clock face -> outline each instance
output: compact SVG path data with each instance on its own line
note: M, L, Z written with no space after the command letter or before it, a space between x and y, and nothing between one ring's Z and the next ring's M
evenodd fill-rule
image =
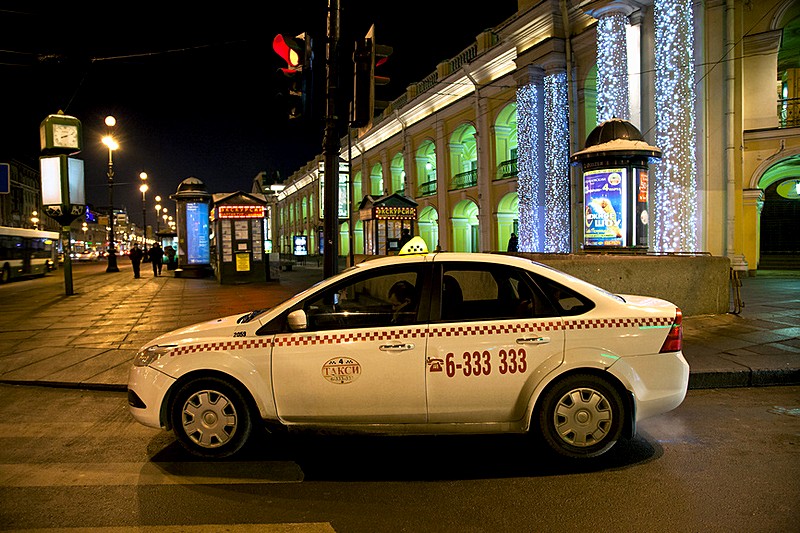
M74 148L79 148L78 129L76 125L53 124L53 147Z

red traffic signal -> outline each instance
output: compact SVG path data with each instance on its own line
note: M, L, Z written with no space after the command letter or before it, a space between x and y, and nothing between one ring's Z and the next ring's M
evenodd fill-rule
M277 34L273 41L273 49L280 57L286 61L287 65L287 70L302 70L305 60L306 51L305 34L301 34L293 38L281 34Z

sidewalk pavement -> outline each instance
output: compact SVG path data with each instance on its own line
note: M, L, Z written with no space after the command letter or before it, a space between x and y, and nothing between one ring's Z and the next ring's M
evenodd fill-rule
M175 278L166 268L160 278L143 268L142 278L134 280L129 262L120 261L118 273L106 273L104 262L73 267L74 294L66 297L62 269L41 279L18 281L0 286L0 383L57 386L90 389L125 390L128 372L133 356L142 345L160 334L194 323L274 305L322 279L322 269L316 265L297 266L290 272L281 272L281 281L228 285L221 285L213 279ZM684 317L684 354L690 366L690 389L800 384L800 271L761 271L758 276L742 278L741 313Z

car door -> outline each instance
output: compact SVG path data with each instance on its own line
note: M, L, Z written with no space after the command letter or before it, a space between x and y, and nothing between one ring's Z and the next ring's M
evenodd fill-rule
M436 261L434 292L431 314L432 318L427 356L427 388L429 419L430 423L470 423L509 422L519 420L524 414L531 392L546 371L558 365L563 358L564 336L561 318L525 271L508 266L473 262Z
M378 268L349 277L306 298L301 305L307 320L307 330L275 334L272 351L273 385L277 411L282 420L291 423L317 423L366 424L424 422L426 417L425 366L426 328L421 317L427 318L429 297L421 297L423 292L422 261L407 266ZM396 292L399 286L411 287L403 302L397 302Z

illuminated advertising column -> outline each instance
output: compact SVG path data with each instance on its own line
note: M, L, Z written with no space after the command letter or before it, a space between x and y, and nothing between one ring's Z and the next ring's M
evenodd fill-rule
M210 265L209 204L211 197L202 181L196 178L187 178L180 184L176 193L170 197L176 202L178 245L178 267L174 272L176 277L190 277L195 278L213 275Z
M581 164L583 172L583 212L579 219L583 221L583 247L585 251L599 251L613 249L624 249L636 252L647 252L650 222L648 189L649 183L648 166L650 159L660 157L660 150L644 142L639 131L627 121L612 119L595 128L587 140L585 149L572 155L571 160L573 164Z

